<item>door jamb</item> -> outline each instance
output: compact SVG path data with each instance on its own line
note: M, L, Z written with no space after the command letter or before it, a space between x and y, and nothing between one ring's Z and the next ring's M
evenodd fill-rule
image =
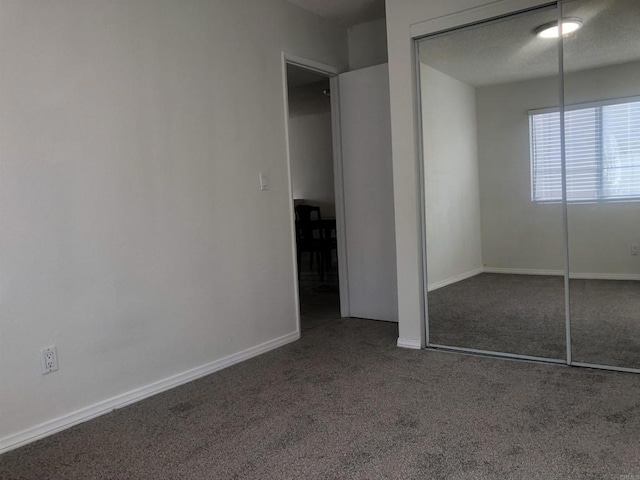
M298 270L296 249L295 212L293 202L293 184L291 168L288 89L287 76L287 63L326 75L330 80L333 160L334 186L337 250L341 317L350 317L346 239L346 229L344 195L343 168L340 116L339 85L338 77L340 70L336 67L288 53L283 51L281 57L283 88L285 131L285 139L288 185L290 204L290 215L293 267L293 282L298 332L301 332Z

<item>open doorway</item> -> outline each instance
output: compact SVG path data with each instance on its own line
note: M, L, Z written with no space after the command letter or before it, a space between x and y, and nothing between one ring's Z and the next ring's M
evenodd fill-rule
M340 278L338 263L339 224L336 220L336 182L334 152L336 144L333 131L335 126L332 120L331 74L297 64L286 62L288 139L293 208L295 219L295 240L301 331L308 330L341 318Z

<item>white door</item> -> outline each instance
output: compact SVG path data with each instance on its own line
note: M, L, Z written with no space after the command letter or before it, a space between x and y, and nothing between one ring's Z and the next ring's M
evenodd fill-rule
M351 317L391 321L398 322L395 235L392 166L389 83L388 64L384 64L339 75L345 213L349 301Z

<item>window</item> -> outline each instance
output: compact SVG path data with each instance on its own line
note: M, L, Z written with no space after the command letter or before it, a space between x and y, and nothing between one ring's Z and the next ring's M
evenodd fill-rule
M625 200L640 199L640 97L610 102L592 103L569 107L565 111L565 141L567 196L568 202L581 202L607 200ZM529 111L531 160L531 193L533 202L556 202L562 200L562 191L560 115L557 109Z

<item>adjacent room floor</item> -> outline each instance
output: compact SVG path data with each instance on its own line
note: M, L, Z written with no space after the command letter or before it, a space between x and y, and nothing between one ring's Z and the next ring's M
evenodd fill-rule
M337 269L337 262L330 262L321 277L317 269L310 267L304 253L301 265L301 271L298 278L299 288L300 316L302 335L307 330L311 329L340 318L340 300L339 283Z
M335 320L340 319L340 304L339 287L337 281L337 277L335 274L330 277L335 277L335 281L330 278L323 281L312 278L300 279L299 283L300 305L300 313L302 334L304 335L305 331Z
M556 359L565 359L565 307L564 278L557 276L517 275L484 273L428 293L431 343L443 345ZM586 280L572 279L570 283L572 347L573 360L578 362L640 369L640 281Z
M637 375L462 355L396 348L397 324L347 319L330 321L306 331L301 340L274 351L80 425L0 457L0 478L12 479L502 479L619 479L640 477L640 381Z

